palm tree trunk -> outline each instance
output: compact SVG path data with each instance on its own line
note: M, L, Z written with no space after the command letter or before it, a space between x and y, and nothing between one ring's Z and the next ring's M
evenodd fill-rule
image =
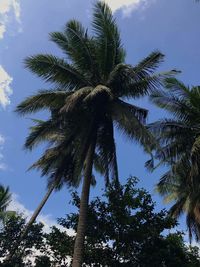
M46 203L51 194L55 188L55 187L57 183L53 183L45 195L37 208L26 225L20 236L18 241L11 251L10 252L5 261L5 262L9 262L11 260L20 244L23 239L27 234L31 226L35 221L40 212Z
M82 266L84 247L84 243L86 230L87 222L87 217L89 198L90 189L92 174L93 161L95 146L95 142L93 142L90 146L88 150L87 156L85 162L84 178L81 196L80 207L78 224L77 231L74 248L73 258L72 267L80 267Z
M55 189L56 183L53 183L45 195L37 208L31 217L28 223L27 223L25 228L22 233L20 237L21 240L25 237L31 225L34 223L40 212L46 203L54 189Z

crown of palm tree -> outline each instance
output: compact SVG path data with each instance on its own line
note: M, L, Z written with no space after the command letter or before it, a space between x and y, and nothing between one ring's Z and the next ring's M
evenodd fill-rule
M168 201L175 201L175 204L172 206L171 211L174 216L178 217L184 212L186 212L186 219L189 231L190 241L193 233L197 239L200 239L200 202L199 193L200 185L199 181L200 173L200 106L200 87L197 86L190 88L186 86L181 82L174 78L168 78L165 83L166 91L156 91L151 95L151 99L157 106L166 110L171 115L171 119L163 119L148 126L157 137L161 147L157 152L155 156L160 162L169 166L169 171L162 176L158 185L158 191L165 196ZM152 161L148 161L149 167L151 167Z

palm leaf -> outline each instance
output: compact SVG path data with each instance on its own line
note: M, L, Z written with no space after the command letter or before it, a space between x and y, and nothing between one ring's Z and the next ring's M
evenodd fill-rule
M139 142L145 149L146 150L150 152L156 144L154 137L151 134L147 129L142 123L140 120L140 117L138 117L138 113L140 116L145 114L134 106L133 106L122 101L115 101L112 105L112 117L115 122L118 129L132 140L135 140Z
M108 87L112 88L113 94L117 96L118 97L131 97L135 98L143 96L149 94L157 89L162 87L165 80L165 79L174 75L178 73L175 70L156 74L153 74L152 68L148 71L139 69L142 68L137 66L135 67L130 66L132 65L122 64L118 64L113 70L110 74L107 83Z
M57 121L53 121L52 119L49 120L36 122L38 123L30 128L30 133L26 139L25 145L24 145L26 149L30 149L31 150L41 143L42 142L50 142L50 143L59 141L63 136L63 132L60 128L59 130L59 124L61 124Z
M73 93L59 90L42 90L38 92L38 93L27 98L17 106L16 111L19 115L24 115L28 113L32 113L36 112L40 110L47 109L51 110L54 109L59 109L64 105L66 97L70 96Z
M94 48L93 46L94 42L88 36L87 32L83 27L81 23L75 20L70 20L66 25L63 33L59 32L55 32L50 34L51 40L55 42L67 55L69 59L78 70L82 73L89 75L88 79L89 78L96 79L94 78L98 76L97 69L94 54ZM92 76L91 78L91 74L92 72Z
M98 45L97 48L97 52L99 67L101 71L102 76L104 80L107 79L108 74L113 70L114 66L124 61L124 51L122 47L119 32L115 21L112 15L111 10L105 2L98 1L95 6L94 11L93 23L92 24L95 35L95 39Z
M0 212L5 212L5 211L9 204L11 200L11 193L9 191L9 187L7 187L5 188L4 186L0 185Z
M40 77L44 79L45 81L54 83L57 85L64 87L69 90L73 90L77 88L83 87L84 85L88 85L90 82L80 73L71 65L65 62L66 61L55 56L47 54L46 55L42 54L38 54L40 55L33 56L26 58L25 62L25 66Z

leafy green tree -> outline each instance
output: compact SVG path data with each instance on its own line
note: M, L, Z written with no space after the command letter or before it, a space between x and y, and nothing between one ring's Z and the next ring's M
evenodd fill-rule
M30 230L26 236L19 245L18 240L25 225L27 221L20 215L16 215L11 217L6 220L3 226L0 230L0 258L3 259L7 256L10 250L18 244L17 250L12 260L8 262L5 259L4 263L1 263L1 266L10 267L18 267L29 266L26 261L26 257L31 255L33 248L37 250L42 249L43 243L43 225L40 223L34 223L30 228Z
M98 197L90 202L88 216L88 222L86 232L84 261L83 266L91 266L96 267L100 266L119 267L129 266L142 267L147 267L151 266L158 267L162 266L169 267L181 266L186 267L199 266L200 260L197 248L188 248L185 244L181 233L167 234L167 230L169 231L176 225L176 221L168 216L168 213L164 210L156 213L154 210L155 206L149 194L143 189L136 188L136 179L131 177L124 186L120 185L116 188L114 183L108 187L102 199ZM53 264L61 265L58 255L60 255L60 259L67 259L67 256L72 256L70 248L73 248L74 237L69 235L66 240L66 234L55 228L54 227L53 232L47 235L47 241L53 256ZM73 213L64 218L59 219L59 224L68 229L76 229L78 222L78 213ZM80 205L80 199L76 193L73 193L73 203L78 209ZM65 262L64 266L70 266Z
M50 233L46 234L45 239L46 237L46 241L47 251L50 251L51 256L53 260L52 259L53 264L55 264L59 266L68 266L68 264L70 260L70 258L73 254L74 240L74 236L68 235L67 232L59 230L56 226L53 226ZM48 252L45 254L48 255Z
M150 128L158 139L161 145L161 149L158 150L155 156L161 164L165 164L170 167L167 172L162 176L158 185L158 191L164 196L167 201L173 201L174 203L171 209L172 214L177 218L183 213L186 212L186 220L189 231L189 237L192 238L193 233L198 241L200 237L200 199L199 195L200 189L200 126L199 128L200 122L200 86L195 86L190 88L174 78L166 79L166 90L154 92L151 96L151 100L159 107L165 110L170 114L170 118L164 119L156 122L150 125ZM152 164L150 160L149 164L150 168Z
M51 146L33 167L42 169L42 174L49 176L49 185L54 188L60 188L62 184L73 185L79 185L82 176L84 176L81 198L80 213L73 258L73 267L81 266L86 227L89 196L93 166L105 176L107 185L110 175L118 183L118 174L115 141L114 136L114 125L130 138L135 140L145 147L145 151L150 151L155 141L143 125L147 115L147 110L138 107L125 102L124 99L141 97L147 94L153 89L159 87L163 78L172 75L175 71L159 74L154 73L164 56L158 51L152 53L137 65L133 66L124 63L125 53L121 43L119 31L110 9L105 3L97 1L94 8L92 27L94 35L90 36L79 21L72 20L67 23L63 32L55 32L50 35L51 40L61 48L65 55L64 60L52 55L42 54L26 58L26 67L46 81L54 84L56 90L41 91L25 100L18 106L17 111L23 115L45 109L50 110L50 118L46 121L35 121L36 125L32 129L25 146L30 149L41 142L48 141Z
M176 221L170 217L166 211L154 212L155 205L152 200L150 195L143 189L136 188L137 179L131 176L125 185L110 184L101 199L98 197L92 200L89 205L85 244L85 253L83 261L83 266L90 266L97 267L101 266L116 267L147 267L151 266L158 267L174 267L178 266L189 267L196 267L200 266L199 249L196 247L187 247L183 240L182 233L167 233L176 225ZM0 266L9 267L53 267L57 266L62 267L67 267L71 266L70 259L72 259L75 236L68 234L77 228L79 214L75 212L66 216L58 220L62 230L54 225L49 233L44 233L43 228L41 224L33 224L28 234L19 247L17 252L10 263L4 262ZM4 257L7 253L10 246L17 241L25 222L21 216L10 218L0 233L0 258ZM72 194L73 203L78 210L80 206L80 199L77 193ZM28 261L28 256L32 259Z

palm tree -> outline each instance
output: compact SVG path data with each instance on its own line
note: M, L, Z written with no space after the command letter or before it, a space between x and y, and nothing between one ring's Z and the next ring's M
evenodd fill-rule
M165 196L168 201L173 201L174 203L171 210L173 216L178 217L184 212L186 213L186 221L189 231L190 241L193 233L198 241L200 238L200 199L199 195L200 189L200 160L200 104L200 86L189 88L181 82L174 78L170 78L166 80L166 91L156 91L151 95L151 99L157 106L166 110L170 114L170 118L161 120L154 123L149 126L152 132L157 136L162 148L158 150L155 156L160 162L169 166L169 170L162 176L158 185L158 191ZM151 160L148 164L152 165Z
M8 216L12 216L14 214L13 211L7 211L8 206L11 201L11 194L9 190L9 187L5 187L2 185L0 185L0 221L4 222Z
M1 216L3 215L7 208L11 200L11 193L9 191L9 187L7 187L5 188L4 186L0 185L0 210Z
M28 169L40 169L42 172L42 176L47 175L48 177L47 191L45 195L35 211L34 212L28 222L22 230L21 234L15 245L9 253L5 261L8 262L10 261L16 252L20 244L28 233L29 229L36 219L42 209L46 203L51 194L55 190L60 190L64 182L66 185L71 186L71 185L76 186L75 181L74 182L70 175L70 171L73 166L72 161L73 155L68 153L73 151L68 149L63 150L63 146L67 145L63 143L56 147L55 144L51 149L47 149L42 157ZM31 131L27 139L25 144L25 148L33 149L31 148L39 142L43 142L48 141L52 143L56 140L61 140L60 129L59 120L53 121L53 116L51 120L51 126L49 121L33 120L37 125L31 127ZM44 130L48 131L48 135L45 134Z
M90 186L94 167L104 175L108 184L110 175L117 183L118 177L116 150L114 135L114 126L127 136L137 141L149 152L155 145L154 139L144 126L148 111L126 102L123 99L140 97L147 94L152 90L161 86L163 78L171 76L175 71L155 75L155 71L165 56L156 50L134 67L124 63L125 55L121 42L118 28L109 7L104 2L97 2L95 6L92 26L94 35L90 36L81 24L74 20L67 22L63 32L55 32L50 34L50 38L62 49L65 55L64 59L49 55L38 55L27 58L25 62L28 68L47 82L51 82L56 86L54 90L42 91L28 98L18 106L17 112L23 115L45 109L50 110L50 118L46 121L36 121L36 125L27 140L26 147L31 149L40 142L47 141L50 146L39 160L32 167L42 169L42 174L50 177L50 184L54 181L57 173L59 178L59 187L65 184L78 186L83 176L83 182L80 207L80 213L73 257L73 267L81 265L83 253Z

